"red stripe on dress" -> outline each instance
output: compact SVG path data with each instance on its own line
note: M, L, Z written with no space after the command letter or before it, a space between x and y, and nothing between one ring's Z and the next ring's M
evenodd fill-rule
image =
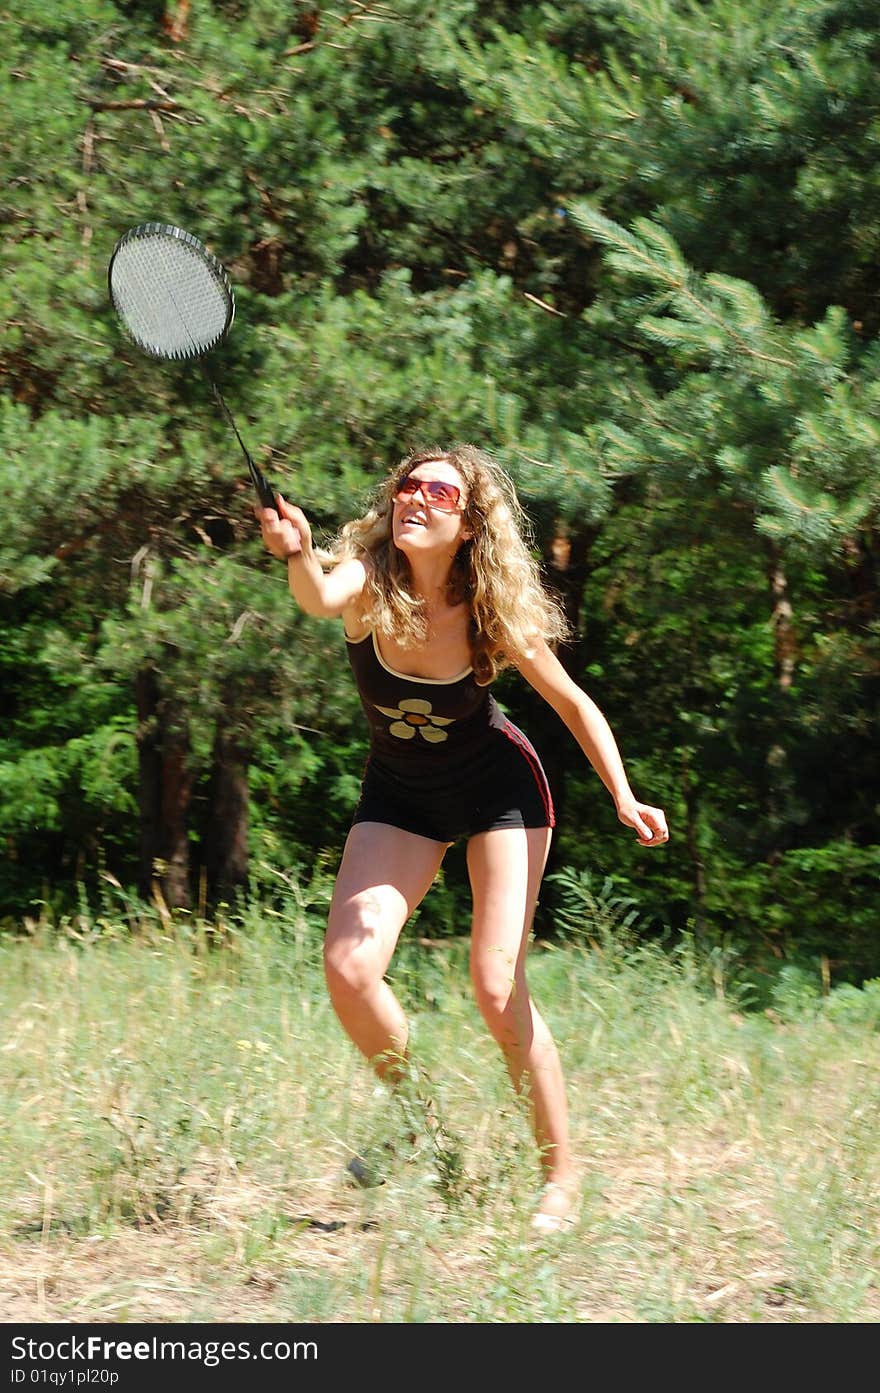
M534 776L544 807L549 827L555 827L555 814L548 782L545 774L535 751L525 736L504 717L503 732L507 737L525 757Z

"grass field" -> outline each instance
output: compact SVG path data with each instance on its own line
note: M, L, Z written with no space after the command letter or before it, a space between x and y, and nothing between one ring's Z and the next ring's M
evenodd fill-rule
M392 981L412 1013L414 1050L433 1081L441 1134L412 1151L401 1141L402 1122L343 1036L326 1001L320 965L320 934L294 902L288 912L213 934L199 926L81 920L0 940L2 1151L0 1155L0 1319L7 1322L874 1322L880 1315L880 986L793 993L772 1012L745 1012L690 954L622 947L609 938L532 952L530 985L559 1042L568 1079L573 1131L583 1177L580 1219L566 1236L534 1238L527 1224L540 1181L525 1121L468 993L465 944L402 944ZM386 1138L400 1141L384 1186L364 1192L345 1183L345 1163L354 1150Z

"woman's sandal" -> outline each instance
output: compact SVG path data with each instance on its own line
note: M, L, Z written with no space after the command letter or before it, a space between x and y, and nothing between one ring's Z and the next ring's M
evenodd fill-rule
M544 1187L538 1207L531 1220L531 1227L533 1231L541 1233L559 1233L568 1231L575 1226L577 1211L577 1187L573 1184L565 1185L549 1181Z

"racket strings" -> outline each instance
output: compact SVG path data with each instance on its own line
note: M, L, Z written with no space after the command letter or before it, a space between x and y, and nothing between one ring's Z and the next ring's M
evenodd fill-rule
M138 345L152 354L165 358L187 358L205 353L222 338L230 321L232 305L231 296L197 251L175 238L160 234L138 237L118 249L113 265L112 292L117 309L129 333Z

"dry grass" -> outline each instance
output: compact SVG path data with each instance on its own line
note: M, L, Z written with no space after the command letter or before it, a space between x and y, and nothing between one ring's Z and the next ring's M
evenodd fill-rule
M100 934L87 944L46 936L2 946L4 1037L0 1061L5 1140L0 1160L0 1319L7 1322L756 1322L872 1322L880 1317L880 1124L877 1032L869 1025L834 1023L819 1006L804 1021L746 1017L702 993L690 970L652 953L608 960L575 947L534 954L532 986L558 1037L568 1073L573 1130L584 1171L578 1226L562 1238L535 1240L527 1224L539 1178L525 1128L500 1063L469 1000L458 948L403 951L395 983L415 1015L415 1044L435 1083L439 1115L460 1142L463 1176L445 1175L429 1142L392 1163L385 1186L365 1192L345 1184L344 1162L366 1139L399 1135L402 1126L343 1038L326 1005L313 939L302 923L296 935L253 932L212 953L202 941Z

